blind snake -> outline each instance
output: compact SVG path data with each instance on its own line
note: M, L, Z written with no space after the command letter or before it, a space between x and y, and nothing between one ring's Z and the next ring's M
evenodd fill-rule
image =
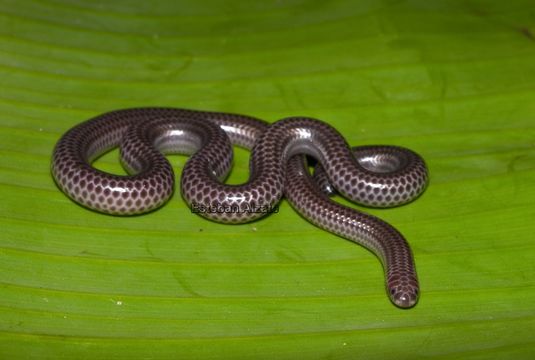
M271 124L246 115L167 108L135 108L108 112L75 126L63 135L56 145L52 159L51 172L59 188L77 203L99 212L120 215L140 214L157 208L166 202L173 193L175 173L163 154L178 153L191 155L182 172L181 191L186 202L204 217L221 223L243 223L257 219L272 210L284 195L293 207L307 220L320 227L364 246L376 254L381 261L385 272L386 288L392 302L400 308L409 308L417 304L419 287L412 254L407 242L395 228L378 218L334 202L328 197L334 190L354 202L373 207L390 207L410 202L424 190L428 177L426 165L420 156L408 149L392 146L367 146L351 149L341 135L331 126L318 120L302 117L287 118ZM223 183L232 165L232 145L251 149L250 178L244 185L228 185ZM91 162L115 146L120 146L121 163L130 175L109 174L92 167ZM304 154L315 158L321 166L313 177L309 173Z

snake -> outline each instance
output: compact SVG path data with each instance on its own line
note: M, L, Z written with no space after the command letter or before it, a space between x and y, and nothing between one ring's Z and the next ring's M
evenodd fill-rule
M422 157L407 148L383 145L350 147L342 135L331 125L311 117L288 117L272 123L245 115L230 113L160 107L146 107L115 110L98 115L71 128L57 142L52 155L51 172L58 187L75 202L97 212L115 215L135 215L153 211L167 202L174 192L175 174L165 154L183 154L190 155L182 170L180 188L182 196L194 212L216 222L233 224L253 221L272 212L284 196L299 214L314 225L364 246L378 257L384 269L386 290L391 302L399 308L411 308L417 303L420 291L413 255L408 243L401 233L391 225L377 217L333 201L331 196L336 193L358 204L371 207L391 207L405 204L417 198L428 185L428 170ZM242 184L224 184L233 162L233 145L251 150L249 180ZM111 174L95 168L92 163L103 154L117 147L127 175ZM319 164L313 176L306 158L314 158Z

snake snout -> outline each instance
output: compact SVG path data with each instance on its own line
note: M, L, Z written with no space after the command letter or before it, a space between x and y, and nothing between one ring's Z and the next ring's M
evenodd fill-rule
M391 301L397 306L401 308L410 308L416 305L416 304L418 300L418 296L417 292L405 291L401 291L403 292L398 292L392 295L391 296Z

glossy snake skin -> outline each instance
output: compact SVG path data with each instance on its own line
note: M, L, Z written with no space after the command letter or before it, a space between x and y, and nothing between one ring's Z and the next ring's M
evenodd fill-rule
M418 301L419 289L413 259L409 246L401 234L390 225L379 219L333 202L327 196L334 189L348 199L364 205L382 207L401 205L414 199L424 190L427 182L427 170L423 161L418 155L404 148L386 146L355 148L354 155L341 135L329 125L315 119L298 117L283 119L272 124L244 115L165 108L139 108L113 111L93 118L71 129L58 141L53 154L51 171L58 186L77 203L100 212L118 215L140 214L158 208L171 197L174 187L174 173L164 154L175 153L192 155L183 169L181 180L181 193L193 211L209 219L224 223L241 223L254 220L269 213L285 195L294 208L305 218L318 226L362 245L374 252L380 258L385 271L387 291L393 304L403 308L412 307ZM252 150L249 181L241 185L227 185L222 182L232 166L232 144ZM121 162L130 175L125 176L109 174L91 167L92 161L115 146L120 146ZM309 172L303 155L313 156L322 165L314 180Z

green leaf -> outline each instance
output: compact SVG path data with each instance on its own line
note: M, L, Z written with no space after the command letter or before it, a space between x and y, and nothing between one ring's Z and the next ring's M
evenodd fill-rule
M529 358L535 349L535 244L535 14L532 1L387 1L164 1L0 0L0 359L82 359L348 359L423 358L488 359ZM336 126L352 144L397 143L422 153L430 168L431 182L424 195L412 204L390 210L367 210L396 226L413 247L422 289L422 298L415 308L405 311L391 305L385 293L381 264L369 251L308 224L283 201L279 213L251 224L232 226L213 223L192 214L178 194L162 208L145 216L122 218L98 214L79 207L58 190L49 174L50 156L55 142L70 127L101 112L125 107L157 105L245 113L272 121L291 115L315 116ZM239 184L248 177L248 153L239 149L230 182ZM121 173L116 150L98 161L97 166L108 171ZM172 155L171 160L179 172L187 158Z

